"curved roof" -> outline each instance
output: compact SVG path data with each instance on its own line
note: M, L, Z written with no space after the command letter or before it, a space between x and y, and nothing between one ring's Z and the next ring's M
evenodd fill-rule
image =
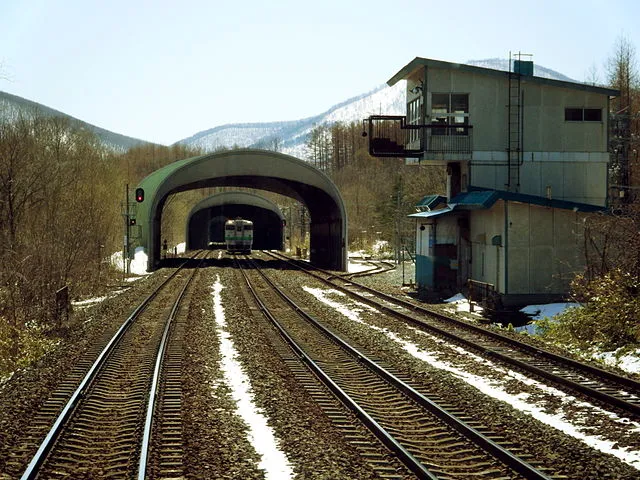
M194 206L189 213L187 218L190 219L194 213L207 208L223 205L236 204L240 204L253 206L273 211L282 219L285 219L277 204L259 195L253 193L238 191L231 191L216 194L206 198L201 201Z
M315 254L319 265L338 270L347 269L347 212L339 191L333 182L322 172L303 160L278 152L250 149L237 149L214 153L177 161L155 171L142 180L137 187L145 190L145 200L137 205L137 223L140 228L140 244L147 249L150 270L159 261L160 223L162 209L169 194L198 188L228 186L253 188L275 192L295 199L305 204L309 212L312 223L311 242L312 263Z

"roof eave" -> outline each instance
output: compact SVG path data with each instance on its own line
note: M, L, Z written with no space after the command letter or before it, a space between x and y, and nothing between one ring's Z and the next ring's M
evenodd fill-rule
M426 66L445 69L458 70L488 75L503 76L510 72L465 64L455 63L418 57L416 57L402 68L390 79L386 82L390 87L402 80L406 79L418 69ZM523 80L532 80L538 83L564 88L574 89L593 92L613 97L621 95L619 90L582 83L570 82L534 76L522 76Z

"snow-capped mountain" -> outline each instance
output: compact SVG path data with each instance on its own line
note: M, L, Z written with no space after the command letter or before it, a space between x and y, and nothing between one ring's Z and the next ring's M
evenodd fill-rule
M470 60L465 63L469 65L505 71L510 71L509 65L510 67L509 59L491 58L492 59L476 60ZM534 69L533 76L570 82L579 83L579 82L551 69L538 65L534 63Z
M355 121L360 121L370 115L382 113L387 114L404 114L406 109L405 100L405 86L403 81L393 87L381 86L368 93L347 100L334 106L324 113L311 117L295 121L237 124L232 124L216 127L196 134L191 137L181 140L178 143L202 149L207 152L223 147L237 147L274 149L301 158L306 158L306 144L310 133L316 126L325 124L330 125L339 121L347 123Z
M237 124L229 124L215 127L179 141L177 143L200 148L207 153L221 147L234 147L274 149L303 159L307 158L306 145L311 131L318 125L330 125L339 121L344 123L359 122L373 114L402 115L406 114L405 89L405 82L401 81L392 87L384 85L364 94L351 98L332 107L325 112L312 117L290 121ZM0 91L0 118L11 118L20 110L35 111L48 116L59 116L68 117L72 123L80 128L94 132L104 145L117 151L125 151L133 146L149 143L141 140L116 133L97 127L35 102ZM482 67L508 71L510 60L494 58L483 60L469 60L467 64ZM557 72L534 63L534 75L542 77L571 82L575 81Z
M330 125L339 121L344 123L359 122L373 114L406 115L405 82L401 81L392 87L383 85L368 93L350 99L334 106L324 113L301 120L284 122L234 124L222 125L196 134L177 143L197 147L209 152L221 147L240 147L274 149L303 159L307 158L306 145L310 133L316 126L325 124ZM509 59L492 58L483 60L469 60L466 64L481 67L509 71ZM534 63L534 75L541 77L571 82L576 82L560 73Z

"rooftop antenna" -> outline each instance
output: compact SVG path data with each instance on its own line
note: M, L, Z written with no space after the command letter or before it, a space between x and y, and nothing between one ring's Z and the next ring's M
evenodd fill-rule
M509 50L509 72L516 73L512 68L515 64L515 60L516 60L520 61L524 59L521 57L529 57L524 60L532 60L533 54L523 53L519 51L517 53L513 53Z

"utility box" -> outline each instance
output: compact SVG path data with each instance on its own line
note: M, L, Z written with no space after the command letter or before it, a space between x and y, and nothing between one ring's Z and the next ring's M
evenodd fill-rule
M528 61L514 60L514 73L521 74L519 75L533 76L534 65L532 61Z

